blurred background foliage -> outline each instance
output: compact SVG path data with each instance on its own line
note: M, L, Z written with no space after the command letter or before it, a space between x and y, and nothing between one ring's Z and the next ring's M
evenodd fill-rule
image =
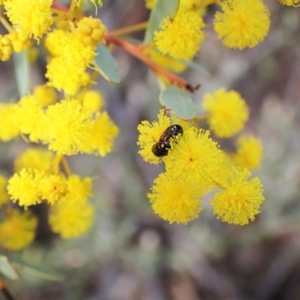
M259 176L263 182L266 199L255 222L245 226L236 226L223 223L213 217L208 200L199 218L186 226L168 224L153 213L147 195L155 177L162 171L162 166L146 164L137 153L137 126L143 119L154 120L160 107L158 100L159 88L153 73L144 65L120 49L113 50L122 79L119 85L110 84L102 78L98 78L97 88L105 95L107 110L121 130L113 152L104 158L81 155L68 158L72 171L81 176L94 176L94 204L96 208L95 224L88 233L77 239L63 240L52 234L45 219L47 207L42 205L31 209L38 215L40 223L36 240L31 247L13 256L9 254L11 260L22 263L18 280L4 280L15 299L28 300L76 299L105 300L203 300L231 300L240 299L273 300L300 299L300 70L300 8L283 7L277 0L264 1L271 11L271 30L265 41L253 49L242 51L227 49L217 38L212 27L212 20L216 7L211 5L205 19L208 34L196 61L208 71L210 75L199 74L194 71L187 71L182 75L193 85L201 83L201 87L193 96L196 104L201 103L204 94L222 86L239 91L250 107L251 115L246 130L261 138L264 146L264 158L262 167L253 174ZM146 20L149 14L141 0L122 1L110 0L97 12L110 31ZM0 79L1 101L10 101L18 98L13 61L0 64ZM13 159L28 146L22 139L0 145L0 171L7 176L13 173ZM40 56L39 60L31 68L32 86L44 83L45 64L44 57ZM48 280L34 274L39 268L52 269L56 281ZM135 33L133 37L142 38L142 33Z

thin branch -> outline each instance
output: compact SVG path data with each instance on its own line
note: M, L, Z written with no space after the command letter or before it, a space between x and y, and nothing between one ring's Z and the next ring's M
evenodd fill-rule
M7 288L2 280L0 278L0 290L2 294L6 300L14 300L14 299L12 295Z
M140 23L134 25L118 29L110 32L110 34L117 35L122 35L139 31L143 30L147 27L148 23L148 21Z
M72 175L72 172L64 155L63 157L62 155L61 162L66 174L68 175L68 177Z
M123 49L149 66L153 71L155 73L164 77L169 80L172 84L185 89L191 92L193 92L199 88L201 84L194 86L190 85L187 81L175 74L167 70L161 66L156 63L147 56L142 52L144 46L136 45L124 40L119 37L109 33L105 37L106 42L109 44L113 44Z
M0 21L5 28L8 32L13 32L14 30L10 23L2 16L4 15L0 15Z

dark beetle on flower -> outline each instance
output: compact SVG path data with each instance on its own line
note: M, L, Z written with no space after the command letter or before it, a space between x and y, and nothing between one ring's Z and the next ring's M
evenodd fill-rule
M170 140L174 137L178 135L182 135L183 134L183 130L181 126L176 124L168 127L162 134L159 140L156 144L153 145L152 150L153 154L158 157L166 156L171 146L170 144Z

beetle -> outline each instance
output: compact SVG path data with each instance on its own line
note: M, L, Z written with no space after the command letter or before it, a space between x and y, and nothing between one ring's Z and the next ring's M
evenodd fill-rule
M170 140L176 136L178 135L182 135L183 134L183 130L181 126L176 124L169 126L162 134L159 139L159 141L155 144L153 145L152 150L153 154L158 157L166 156L167 155L169 150L171 147Z

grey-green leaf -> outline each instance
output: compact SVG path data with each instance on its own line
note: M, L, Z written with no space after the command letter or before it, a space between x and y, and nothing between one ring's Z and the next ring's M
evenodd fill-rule
M29 72L29 63L28 58L27 51L24 51L20 53L13 53L14 64L15 68L15 72L19 94L20 98L21 97L27 94L29 90L30 84L29 77L30 79Z
M0 272L7 277L11 279L17 279L18 277L18 275L14 268L13 268L11 264L6 256L0 255Z
M14 265L16 269L18 269L23 272L26 272L32 275L46 280L53 281L63 281L64 279L64 277L51 269L44 266L31 266L28 264L21 263L17 262L13 262L13 266Z
M116 63L115 59L114 58L109 51L104 45L98 45L96 49L97 54L95 58L95 66L96 68L99 72L107 81L115 83L119 83L121 81L121 77L117 70Z
M175 86L171 86L161 92L159 97L160 103L168 109L175 115L180 118L186 120L192 119L195 117L197 113L197 109L191 98L187 92L182 90Z
M144 43L149 43L153 40L154 32L158 30L162 20L167 17L173 17L177 11L178 9L179 4L179 0L157 0L157 2L154 8L152 9L151 14L149 19L149 23L147 29L145 33Z
M190 61L182 60L182 64L183 62L188 67L202 74L209 75L211 75L207 69L203 66L200 64L193 61Z

